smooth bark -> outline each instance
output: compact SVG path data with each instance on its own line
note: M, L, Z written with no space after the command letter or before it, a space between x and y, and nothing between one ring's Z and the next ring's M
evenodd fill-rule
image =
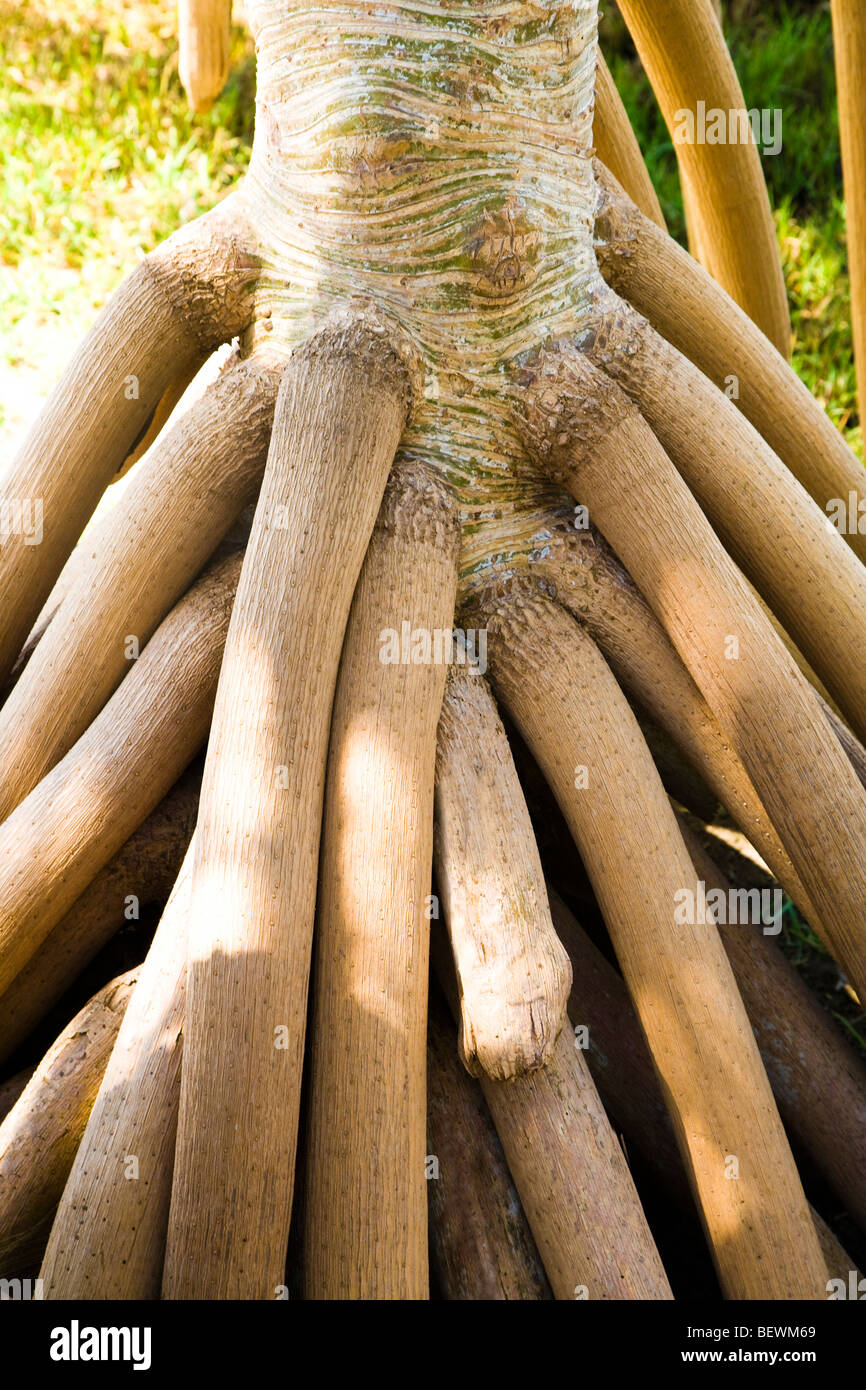
M749 132L743 95L711 0L621 0L619 7L657 97L674 144L698 237L709 271L769 337L783 355L789 354L791 329L779 250L758 150ZM690 133L682 113L698 114L698 99L708 111L723 111L727 137L730 133L730 112L741 118L734 139L726 138L724 143L709 143L697 126Z

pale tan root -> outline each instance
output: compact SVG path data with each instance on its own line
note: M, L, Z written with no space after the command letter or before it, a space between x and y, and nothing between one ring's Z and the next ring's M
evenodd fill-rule
M422 1299L429 1298L425 1164L426 1088L426 1026L436 733L446 676L446 664L432 660L432 635L452 630L456 597L459 532L456 510L441 480L415 463L395 464L356 588L344 641L331 726L322 841L308 1051L309 1093L303 1272L306 1297L316 1299ZM405 665L383 645L383 632L401 637L404 623L431 642L431 658Z
M37 1068L24 1091L0 1126L0 1277L11 1277L40 1259L54 1213L68 1175L122 1019L139 974L138 967L120 976L97 993L64 1029Z
M250 287L256 264L247 249L252 239L237 197L230 197L213 211L184 228L147 257L110 300L66 370L20 452L0 479L0 500L13 509L42 507L42 541L34 545L32 527L23 527L4 539L0 552L0 682L8 674L46 598L101 495L136 442L171 382L204 360L213 349L245 328L251 311Z
M635 206L600 161L595 164L597 190L596 239L598 266L609 285L733 402L826 514L829 503L843 502L847 518L852 492L855 512L866 499L863 466L817 400L757 326L697 262ZM866 509L864 505L862 531L847 525L843 537L861 560L866 561Z
M253 500L264 468L280 370L272 360L230 363L206 393L159 443L122 498L100 525L92 548L75 561L73 581L0 713L0 819L6 817L68 750L103 707L160 621L193 581L244 506Z
M490 667L495 688L541 767L573 833L594 889L656 1065L723 1288L729 1298L822 1298L826 1275L807 1205L749 1023L714 923L679 925L674 915L683 890L694 890L695 874L663 788L627 702L594 644L568 614L546 598L520 591L492 605L488 618ZM731 1161L738 1165L738 1180L729 1178Z
M46 1299L154 1299L159 1297L164 1252L179 1098L187 948L187 936L193 841L151 944L106 1067L57 1210L40 1272Z
M600 298L597 317L584 343L589 358L622 388L638 407L733 558L776 615L861 737L866 733L866 664L859 654L866 641L866 568L793 476L729 399L621 300L605 291Z
M599 158L612 172L634 202L662 231L666 232L666 223L645 162L625 108L603 55L599 49L597 56L593 129L593 140Z
M430 997L427 1054L428 1105L427 1114L428 1164L436 1163L427 1183L429 1213L431 1270L443 1298L464 1301L538 1301L552 1298L541 1260L480 1087L464 1070L457 1055L457 1033L435 988Z
M181 1099L163 1287L165 1297L272 1299L283 1280L293 1182L300 1083L328 734L341 645L355 585L408 409L406 372L386 339L362 321L348 320L322 332L294 353L284 374L265 475L223 662L200 802L190 924L190 961Z
M567 957L552 927L542 869L531 823L507 740L489 688L481 674L453 665L447 681L437 739L435 846L436 876L454 955L460 998L460 1054L469 1072L505 1080L549 1061L564 1020L571 979Z
M178 872L195 825L201 769L198 762L186 771L174 787L93 880L49 934L0 998L0 1062L18 1047L106 943L139 906L167 898Z
M179 75L193 113L206 113L221 93L228 76L230 55L231 0L178 0Z
M61 762L45 777L0 828L0 991L5 991L82 892L166 794L198 750L207 734L241 557L236 554L214 564L164 620L111 700Z
M829 724L845 751L862 785L866 788L866 749L860 741L833 709L825 705L824 712Z
M863 248L866 237L866 132L863 119L863 94L866 89L866 16L861 0L831 0L835 66L837 82L839 124L846 211L846 243L851 292L852 324L860 412L862 416L866 399L866 253Z
M552 916L573 961L575 984L569 1004L569 1013L592 1074L608 1111L658 1179L678 1204L691 1203L687 1179L650 1054L622 978L590 940L557 893L549 887ZM854 1267L852 1260L817 1211L811 1207L812 1218L829 1273L836 1276ZM761 1051L775 1090L771 1054ZM777 1002L771 999L765 1018L771 1028L771 1014ZM798 1031L798 1040L808 1049L808 1035ZM785 1012L785 992L778 1010ZM750 1020L755 1028L755 1016L750 1012Z
M791 328L779 251L758 149L749 137L713 144L703 140L677 140L679 112L695 112L698 99L710 110L737 111L745 118L745 103L731 58L710 0L621 0L619 7L657 97L675 147L684 187L688 189L689 210L709 271L760 327L785 357L790 351Z
M561 1301L587 1297L591 1300L671 1299L669 1285L618 1140L609 1122L584 1061L565 1031L560 1032L551 1061L544 1067L504 1083L481 1075L481 1086L555 1298ZM456 1020L459 1015L456 984L445 932L434 931L431 942L433 963Z
M786 1129L810 1155L861 1227L866 1230L866 1066L855 1054L810 990L761 926L730 922L718 928L734 972ZM683 828L688 850L707 892L720 891L730 903L732 888L743 898L742 885L728 881L691 832Z
M792 864L736 752L659 621L629 575L602 537L593 528L578 530L561 518L547 526L546 554L536 564L539 577L552 586L557 598L584 626L601 649L623 689L636 699L674 740L767 863L808 920L820 931L820 916Z
M851 1273L859 1284L862 1274L850 1255L816 1209L812 1208L812 1216L824 1259L831 1278L841 1279L847 1290L849 1286Z
M862 994L866 994L866 942L862 906L866 898L866 794L826 720L818 698L777 637L674 466L641 414L617 384L569 344L545 351L525 374L528 439L537 458L584 504L649 601L736 750L817 911L828 944ZM844 557L855 557L839 542Z

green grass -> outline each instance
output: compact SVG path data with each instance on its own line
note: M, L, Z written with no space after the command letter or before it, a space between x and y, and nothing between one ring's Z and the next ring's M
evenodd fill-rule
M858 452L861 448L849 315L844 211L829 0L723 0L726 35L748 106L783 110L783 147L780 155L762 159L777 225L795 336L793 360L798 372ZM684 218L673 145L618 12L610 8L601 21L602 46L635 129L672 234L685 244Z
M62 363L62 349L85 329L105 297L139 258L183 222L213 204L246 168L252 133L254 76L251 42L245 28L235 28L232 75L227 89L208 116L191 118L178 80L173 0L105 0L97 6L78 0L0 0L0 169L6 194L0 212L0 360L13 370L49 356L44 375L53 374L52 343ZM794 0L725 0L727 35L748 104L784 109L784 147L780 156L763 160L777 221L796 337L794 359L799 373L859 449L848 300L829 4ZM684 240L683 214L672 144L618 13L612 9L602 19L602 42L640 141L672 232Z
M42 380L57 373L70 344L88 327L98 306L141 256L188 219L212 206L246 168L252 134L254 82L251 42L245 30L235 30L233 75L220 101L204 118L189 115L177 73L174 4L159 0L135 4L120 0L98 4L0 0L0 169L4 190L0 218L0 319L5 396L14 400L15 370L43 361Z

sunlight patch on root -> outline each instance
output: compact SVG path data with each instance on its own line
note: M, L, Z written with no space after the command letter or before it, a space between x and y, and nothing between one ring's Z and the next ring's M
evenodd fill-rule
M454 503L440 479L415 462L397 462L393 468L355 591L342 652L331 727L320 866L308 1049L309 1091L303 1261L305 1297L315 1299L425 1299L429 1297L426 1180L426 1021L436 732L447 670L441 662L391 660L387 639L408 624L414 634L451 631L456 596L459 531Z

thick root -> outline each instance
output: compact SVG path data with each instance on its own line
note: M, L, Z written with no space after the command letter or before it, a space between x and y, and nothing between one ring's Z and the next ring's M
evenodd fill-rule
M563 1023L571 979L567 956L553 930L538 850L508 743L489 688L481 675L463 668L451 667L439 724L436 767L435 870L455 961L460 1000L460 1054L469 1072L506 1080L548 1062Z
M541 1260L480 1087L468 1076L457 1057L457 1035L441 998L435 991L431 994L428 1021L427 1071L428 1087L427 1131L429 1148L428 1165L436 1163L428 1178L431 1273L443 1298L464 1301L538 1301L552 1298Z
M831 7L838 96L839 127L845 195L847 231L846 241L850 281L855 364L857 369L859 406L862 417L866 400L866 228L866 136L863 119L863 93L866 86L866 16L861 0L832 0Z
M481 1086L555 1298L559 1300L666 1300L673 1297L624 1157L582 1057L563 1030L547 1066L504 1083L481 1075ZM434 967L456 1018L459 1014L456 985L444 932L433 932L432 947Z
M105 1070L58 1209L40 1272L47 1299L156 1299L160 1292L179 1098L192 852L191 847L150 947Z
M649 601L740 757L815 907L828 943L860 992L866 996L866 945L862 909L866 894L866 869L861 848L866 841L866 793L827 722L816 695L776 635L685 484L639 411L619 387L571 345L543 352L532 369L526 368L528 434L537 457L584 504Z
M665 630L617 558L598 532L558 522L548 527L546 553L537 563L537 575L552 587L557 599L580 621L603 652L620 685L649 712L683 752L775 874L804 915L819 930L820 917L779 838L734 748L682 661Z
M709 271L757 324L785 357L789 354L791 332L786 291L774 225L757 147L751 139L742 91L710 0L620 0L619 6L656 95L673 140L689 202L691 218ZM728 125L732 112L739 125L738 138L711 145L684 126L678 134L678 123L686 110L694 119L698 97L708 110L722 110Z
M600 50L597 57L593 130L594 143L599 158L611 171L636 205L665 233L667 229L661 207L625 108L607 64Z
M0 713L0 820L7 816L58 761L95 718L161 620L197 576L244 506L253 501L263 473L280 371L274 363L254 361L232 364L151 453L147 463L99 528L94 548L85 547L69 588Z
M118 929L144 904L167 899L178 873L195 826L201 771L199 763L190 768L91 883L52 930L0 998L0 1062L10 1055L25 1039Z
M585 343L588 357L623 389L639 408L726 547L801 650L860 737L866 737L866 665L860 656L866 641L866 568L748 421L714 385L622 301L604 295L600 304L599 316Z
M60 380L17 458L3 474L1 499L9 531L0 550L0 682L8 674L53 585L102 494L145 429L170 383L203 361L214 348L244 329L251 313L250 287L256 263L245 247L250 237L237 199L233 197L174 236L147 257L110 300Z
M574 835L593 885L657 1068L725 1293L732 1298L823 1298L826 1273L796 1169L736 984L713 922L678 924L675 913L683 891L694 890L695 874L656 771L628 705L592 641L570 617L548 599L519 594L493 605L489 620L493 684L547 778ZM731 1181L731 1163L736 1162L737 1181Z
M283 376L269 456L223 662L201 795L190 927L190 968L180 1114L163 1288L165 1298L272 1298L283 1280L293 1183L304 1032L328 735L342 639L354 590L407 412L408 390L404 367L383 337L358 320L322 331L294 354Z
M573 960L575 983L568 1009L577 1034L583 1038L588 1064L606 1106L617 1124L679 1207L692 1204L686 1176L652 1060L622 978L589 939L554 889L549 889L553 918ZM846 1277L855 1264L816 1210L811 1208L812 1219L829 1275ZM760 1016L771 1029L775 1001L763 997ZM772 1048L761 1052L775 1089ZM808 1033L797 1029L797 1040L808 1050ZM784 1014L787 997L784 989L778 1011ZM837 1035L836 1047L844 1047ZM755 1014L749 1014L755 1028ZM770 1013L763 1011L769 1001Z
M755 927L730 922L718 928L733 969L787 1131L805 1149L862 1228L866 1231L866 1068L780 950ZM720 892L725 903L734 901L732 893L743 888L727 880L693 835L683 826L687 847L707 892Z
M231 0L178 0L179 76L193 113L206 113L221 93L227 79L229 70L231 25Z
M140 971L136 968L117 978L95 995L65 1028L37 1068L24 1091L0 1127L0 1276L9 1277L24 1272L41 1258L57 1203L61 1196L104 1071Z
M822 407L757 326L697 262L638 209L604 166L596 161L597 188L596 243L599 268L609 285L732 401L825 513L844 524L837 527L860 559L866 562L866 489L862 465Z
M114 696L79 741L0 827L0 992L4 992L79 896L170 789L200 747L208 731L241 558L238 554L215 564L165 619Z
M454 505L439 478L414 464L397 464L392 473L355 593L343 647L330 736L310 1021L308 1147L303 1270L308 1299L425 1299L429 1296L425 1173L426 1077L425 1053L436 732L447 670L431 653L434 634L451 633L456 596L459 531ZM400 640L406 628L429 647L406 665L387 639Z

